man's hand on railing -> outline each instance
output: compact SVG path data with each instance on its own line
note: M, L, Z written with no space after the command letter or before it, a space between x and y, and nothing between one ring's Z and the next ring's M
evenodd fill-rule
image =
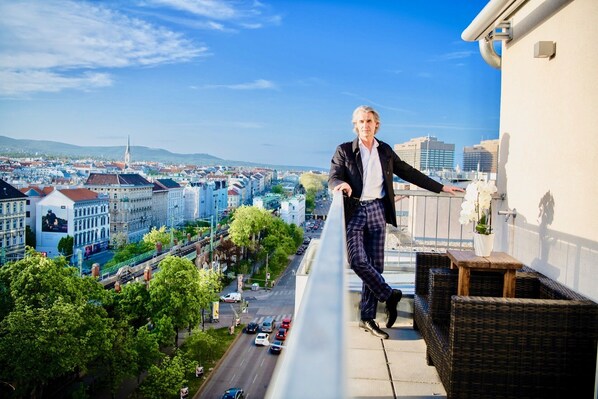
M442 189L442 192L445 192L453 195L457 192L461 192L463 193L465 192L462 188L454 186L450 186L444 185Z
M348 183L344 182L338 185L333 188L333 191L341 191L345 192L348 197L350 197L352 193L352 189Z

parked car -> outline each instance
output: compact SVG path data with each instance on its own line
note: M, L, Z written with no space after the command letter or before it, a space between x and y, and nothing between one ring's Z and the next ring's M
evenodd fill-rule
M291 318L284 318L281 322L281 323L280 327L283 328L288 329L286 330L290 329L291 323Z
M269 346L269 334L267 333L258 333L255 339L255 345L258 346Z
M231 292L233 293L229 293L220 297L220 301L223 302L235 302L233 303L240 302L242 299L241 294L237 292Z
M282 341L276 340L270 345L269 349L270 353L275 354L280 354L282 350L283 346L283 345Z
M279 329L275 337L275 339L283 341L286 339L287 331L287 329L283 328L279 328Z
M243 389L239 388L228 388L224 393L221 399L241 399L245 397L245 395Z
M259 328L259 324L258 324L255 322L251 322L246 326L245 331L246 333L250 334L254 334L258 332Z

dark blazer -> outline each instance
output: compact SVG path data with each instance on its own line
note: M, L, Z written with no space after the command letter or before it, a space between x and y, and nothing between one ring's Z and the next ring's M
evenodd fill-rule
M438 193L442 191L443 185L427 176L400 159L391 147L378 139L378 152L383 172L385 195L383 199L386 222L395 226L397 226L393 182L393 174L406 181L433 192ZM358 138L350 142L346 142L339 145L331 161L328 185L330 189L344 182L348 183L352 189L352 198L344 197L345 220L346 224L353 215L357 202L361 196L363 188L363 170Z

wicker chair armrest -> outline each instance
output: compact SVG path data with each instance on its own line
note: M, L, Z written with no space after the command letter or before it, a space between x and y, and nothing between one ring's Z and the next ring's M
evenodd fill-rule
M422 295L428 295L429 269L441 268L450 269L450 260L446 254L422 252L417 252L416 255L415 280L415 294Z

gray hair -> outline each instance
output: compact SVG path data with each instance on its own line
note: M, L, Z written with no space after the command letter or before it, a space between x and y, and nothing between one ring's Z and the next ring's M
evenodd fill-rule
M356 126L355 127L356 119L356 115L360 112L372 113L377 124L374 134L375 132L376 134L380 126L380 118L378 113L376 110L369 106L361 105L356 108L353 112L352 118L352 122L354 127L354 131L358 134L358 130Z

